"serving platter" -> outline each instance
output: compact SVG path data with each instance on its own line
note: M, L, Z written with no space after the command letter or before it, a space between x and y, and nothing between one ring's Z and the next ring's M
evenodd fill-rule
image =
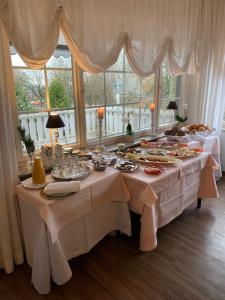
M182 160L174 157L168 156L149 155L134 154L129 154L124 157L128 158L130 160L140 163L145 164L154 163L166 165L171 165L182 162Z
M178 151L174 150L176 151L170 151L169 156L174 157L172 158L185 159L195 157L199 155L200 153L200 152L189 150L191 149L186 149L182 151L176 150Z
M68 174L62 170L60 171L52 170L51 175L54 179L62 181L71 181L69 180L77 181L85 179L90 175L90 168L86 165L82 165L80 168L79 172L72 172Z

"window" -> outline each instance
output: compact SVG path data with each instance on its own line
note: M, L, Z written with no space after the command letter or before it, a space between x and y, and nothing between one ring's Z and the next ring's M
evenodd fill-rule
M41 144L47 144L51 142L51 131L45 127L48 117L48 112L57 111L60 115L65 123L65 127L59 130L59 143L64 144L76 143L79 147L78 141L82 141L82 146L84 146L86 140L91 142L98 137L98 123L96 111L98 107L105 107L105 116L103 124L103 138L116 139L117 136L125 134L127 123L123 121L128 114L133 130L136 134L148 132L152 125L151 114L149 108L149 104L154 101L157 106L155 113L154 128L157 129L171 123L171 111L167 110L166 108L170 100L176 100L179 105L181 85L181 77L171 77L166 60L164 60L159 71L146 78L141 78L134 73L129 65L123 50L122 50L116 63L104 72L97 74L92 74L85 72L80 72L80 80L74 76L79 72L73 72L73 66L76 66L66 45L58 45L54 54L43 68L39 70L33 70L26 66L17 53L11 55L14 74L14 78L18 111L20 120L22 125L35 141L36 149L40 148ZM75 87L84 93L77 97L83 99L75 99L74 95ZM86 132L77 132L75 128L83 128L86 121ZM79 104L79 111L77 108Z
M175 121L175 117L176 111L166 110L167 106L169 102L169 101L173 100L177 101L176 102L179 109L179 104L181 88L181 76L175 77L170 76L168 65L166 59L163 60L160 70L160 78L159 105L159 126L165 125L171 123L171 119Z
M19 113L19 119L22 126L26 128L26 132L34 139L36 148L40 148L41 144L49 144L51 141L51 132L45 127L48 117L48 112L57 111L65 123L65 127L59 129L59 141L61 144L76 143L77 139L76 129L76 108L74 99L73 84L73 77L71 55L67 52L67 56L52 56L44 68L37 70L33 70L26 66L18 54L11 55L12 61L17 104L17 108Z
M93 139L98 136L98 126L96 116L96 109L102 105L105 109L105 113L103 135L107 137L125 133L126 126L123 122L123 117L129 114L130 122L134 131L136 132L141 130L150 128L151 121L150 118L150 112L148 106L150 102L154 100L154 75L150 76L149 78L143 79L136 75L131 69L125 57L124 51L121 51L118 61L105 72L98 74L91 74L84 72L83 75L86 118L87 140Z

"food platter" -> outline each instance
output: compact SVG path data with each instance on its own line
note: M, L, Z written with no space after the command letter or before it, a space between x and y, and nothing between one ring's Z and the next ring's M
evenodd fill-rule
M82 165L81 167L80 165L79 171L75 172L71 172L73 171L67 173L62 170L52 170L51 174L54 179L62 181L67 181L72 180L77 181L85 179L90 175L90 169L88 166L84 165Z
M213 131L214 130L209 127L209 126L202 124L191 124L189 125L188 125L184 127L182 127L182 130L187 133L193 135L197 135L206 136L210 135Z
M180 159L185 159L194 157L198 156L201 152L192 150L187 148L183 150L178 150L170 151L169 156L174 157Z
M140 143L141 147L145 148L156 149L161 149L172 150L182 148L187 148L188 146L188 144L184 143L180 143L176 141L157 142L149 142L145 141Z
M126 158L133 161L143 164L155 163L160 164L167 165L171 165L182 162L182 160L174 157L168 156L149 155L137 154L133 154L129 153L124 157Z
M120 171L121 172L128 173L132 173L138 170L139 169L139 165L132 162L127 161L123 161L123 162L116 163L114 166L115 169Z

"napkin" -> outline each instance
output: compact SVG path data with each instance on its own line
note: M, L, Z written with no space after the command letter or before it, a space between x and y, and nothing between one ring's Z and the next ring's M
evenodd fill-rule
M44 189L44 193L47 195L53 195L60 194L71 193L80 191L80 181L71 181L69 182L60 182L48 183Z

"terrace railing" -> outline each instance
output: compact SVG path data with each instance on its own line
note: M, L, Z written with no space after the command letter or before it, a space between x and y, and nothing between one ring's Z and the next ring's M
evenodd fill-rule
M31 112L27 113L20 113L19 117L22 126L26 128L26 132L33 138L35 142L36 148L40 148L41 145L50 143L50 137L49 130L45 126L47 122L48 116L48 112ZM122 107L112 107L107 109L103 128L104 132L103 135L111 136L120 134L125 133L125 129L126 125L123 121L123 112ZM75 143L77 139L76 126L76 120L75 113L74 109L67 109L65 110L59 110L58 112L63 120L65 124L64 128L59 129L59 143L66 144ZM141 112L137 109L131 113L130 118L130 122L134 130L150 128L151 120L150 112L146 110ZM86 122L87 138L90 139L98 137L98 121L96 115L96 108L86 108ZM171 117L169 111L163 110L160 115L160 124L170 123Z

